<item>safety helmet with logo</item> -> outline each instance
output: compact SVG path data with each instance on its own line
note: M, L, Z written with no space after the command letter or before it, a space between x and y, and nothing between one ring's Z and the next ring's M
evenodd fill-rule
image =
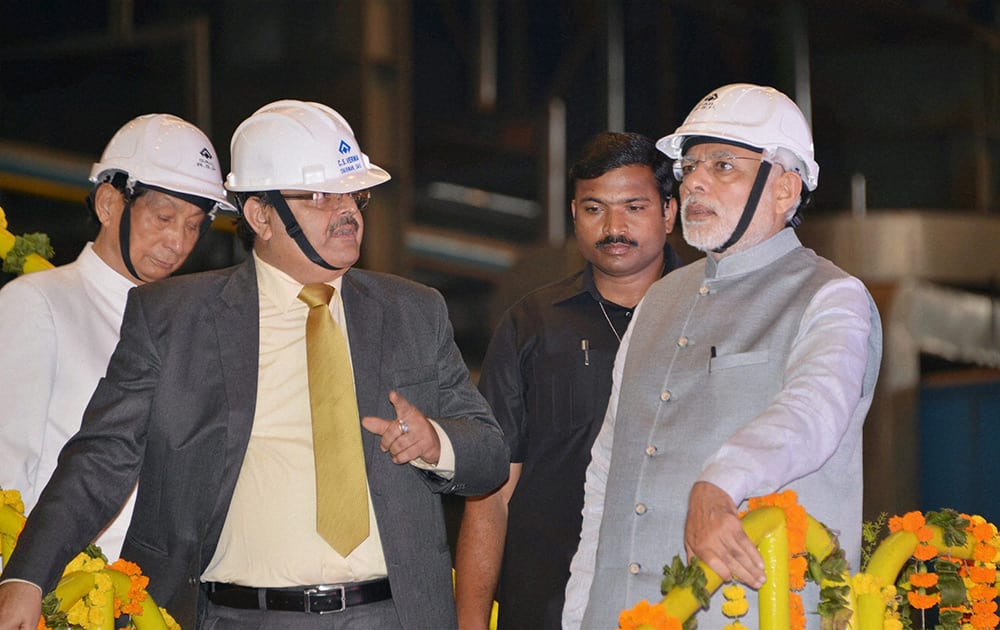
M205 233L218 210L235 212L235 207L228 201L221 177L221 169L214 147L206 135L196 126L176 116L168 114L146 114L131 120L118 130L107 145L99 161L93 164L89 180L97 185L110 182L122 191L126 199L119 226L119 245L125 266L132 275L139 279L129 253L131 206L141 188L152 189L178 198L202 209L208 216L201 226L201 235ZM94 191L88 200L93 205Z
M284 189L343 194L357 192L389 181L390 175L383 169L371 163L367 155L362 152L352 129L344 117L331 108L320 103L285 99L263 106L237 127L231 141L232 170L226 178L226 188L236 194L242 205L249 193L265 193L268 202L274 206L288 233L312 262L327 269L339 269L326 262L312 247L279 191Z
M809 201L809 192L816 190L820 168L814 158L814 147L810 127L801 110L789 97L774 88L752 84L738 83L721 87L705 96L693 109L680 127L657 142L658 149L675 160L681 158L686 148L694 142L713 141L741 146L763 153L764 162L739 224L727 243L715 251L724 251L739 239L749 224L754 212L772 163L780 164L783 168L797 172L805 189L799 210ZM801 220L797 210L795 215L789 222L794 228Z

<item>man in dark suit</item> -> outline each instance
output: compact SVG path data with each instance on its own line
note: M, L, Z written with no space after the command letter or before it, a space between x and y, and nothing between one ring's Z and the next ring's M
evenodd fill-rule
M369 188L390 179L360 151L349 124L331 108L315 103L282 100L259 109L234 132L228 188L236 193L242 210L241 233L252 246L252 256L238 267L168 280L130 293L119 344L87 410L82 428L61 453L59 466L28 521L0 584L0 629L36 627L42 590L52 589L64 566L114 514L138 478L137 504L121 557L138 563L150 578L150 594L186 628L448 628L456 625L440 493L483 494L504 482L509 455L488 405L472 385L453 338L444 302L435 291L400 278L350 268L358 260ZM328 480L314 466L305 330L308 308L301 300L302 285L334 287L328 313L348 344L354 379L370 519L361 542L339 551L317 532L317 487Z

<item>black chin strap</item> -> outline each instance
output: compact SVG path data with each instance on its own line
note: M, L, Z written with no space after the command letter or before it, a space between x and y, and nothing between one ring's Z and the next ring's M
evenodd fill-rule
M268 199L276 210L284 225L287 233L296 243L305 256L313 263L325 269L337 271L345 268L330 265L326 260L321 257L308 240L283 197L278 190L266 191Z
M715 253L723 253L742 238L746 230L750 225L766 183L768 177L772 167L771 163L767 161L762 161L742 214L738 223L733 232L725 243L711 251Z
M131 275L137 280L141 282L146 282L138 274L133 265L130 255L130 211L133 199L131 194L125 194L125 202L120 219L119 226L119 241L121 254L124 264Z

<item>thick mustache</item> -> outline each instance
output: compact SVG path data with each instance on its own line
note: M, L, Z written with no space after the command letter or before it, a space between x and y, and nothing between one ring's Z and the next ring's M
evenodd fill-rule
M617 244L625 244L633 247L638 245L637 241L628 238L624 236L608 236L594 244L598 248L608 245Z
M340 219L335 223L328 227L328 232L331 233L336 231L342 227L349 225L353 226L355 229L359 229L359 223L353 215L349 215Z

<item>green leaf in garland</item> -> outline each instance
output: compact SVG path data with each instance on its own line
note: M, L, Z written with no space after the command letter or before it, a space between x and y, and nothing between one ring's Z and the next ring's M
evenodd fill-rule
M661 593L665 595L675 588L684 587L690 588L692 594L701 608L708 608L710 599L707 589L707 580L703 570L698 565L696 558L692 558L690 565L686 565L678 556L674 556L670 565L664 567L664 578L661 584Z
M54 251L46 234L42 233L33 233L15 237L14 245L5 256L2 268L4 272L22 274L25 259L31 254L37 254L47 260L52 258Z
M940 557L935 563L935 572L938 576L938 590L941 596L940 607L953 607L962 605L966 603L967 593L963 578L959 574L959 564Z
M969 525L969 521L958 514L955 510L949 509L927 512L925 518L927 525L934 525L940 527L943 533L943 540L946 545L952 547L963 546L966 542L966 534L965 530Z

